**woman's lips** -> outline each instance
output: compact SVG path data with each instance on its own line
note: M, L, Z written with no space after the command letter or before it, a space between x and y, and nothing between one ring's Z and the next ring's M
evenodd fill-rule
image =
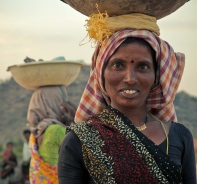
M124 97L128 98L132 98L136 97L139 93L139 91L135 90L121 90L120 92Z
M128 94L132 94L138 91L134 90L124 90L123 92L127 93Z

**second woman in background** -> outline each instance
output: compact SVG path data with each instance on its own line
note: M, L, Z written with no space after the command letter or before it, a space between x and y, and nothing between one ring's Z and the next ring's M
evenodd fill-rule
M30 166L30 182L36 184L40 183L45 184L58 184L57 172L58 150L62 140L65 134L65 126L70 125L73 121L76 109L75 105L70 102L66 101L67 97L67 92L65 86L45 86L41 87L34 91L30 101L27 118L30 125L30 129L32 133L30 137L30 144L32 156ZM60 107L64 105L64 108Z

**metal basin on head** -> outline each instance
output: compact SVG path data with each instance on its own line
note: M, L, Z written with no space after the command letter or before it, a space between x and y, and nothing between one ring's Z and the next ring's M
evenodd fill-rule
M133 13L140 13L145 14L156 17L158 19L160 19L170 14L175 11L187 2L187 0L61 0L66 3L76 10L83 14L87 16L89 16L94 13L98 13L98 11L94 5L98 4L98 8L101 13L107 11L108 15L110 16L114 16Z

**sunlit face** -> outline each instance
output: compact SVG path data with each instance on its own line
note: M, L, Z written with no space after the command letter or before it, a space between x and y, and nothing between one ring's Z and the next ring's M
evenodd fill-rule
M141 43L136 42L132 43L122 44L115 52L110 58L104 71L104 77L105 89L108 95L111 100L111 106L121 111L124 108L145 108L146 104L146 100L150 92L152 86L155 80L155 73L154 69L153 60L150 48L149 48Z

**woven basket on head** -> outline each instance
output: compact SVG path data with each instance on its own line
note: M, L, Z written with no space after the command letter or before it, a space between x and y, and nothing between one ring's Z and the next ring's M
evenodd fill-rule
M67 86L71 84L77 77L79 73L81 68L83 65L81 61L70 62L68 61L46 61L42 62L36 62L28 63L17 65L9 66L7 70L8 71L10 71L15 81L21 86L27 89L34 90L42 86L53 85L63 85Z

